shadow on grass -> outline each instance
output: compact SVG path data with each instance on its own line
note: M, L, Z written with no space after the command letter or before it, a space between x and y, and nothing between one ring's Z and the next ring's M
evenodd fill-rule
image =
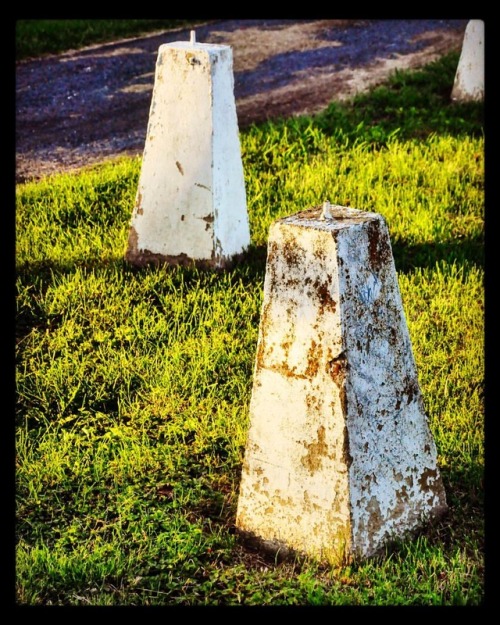
M231 284L255 285L256 280L263 285L266 269L267 245L251 245L232 267L227 269L209 270L196 267L186 267L165 265L160 267L154 266L137 267L129 263L123 258L117 258L104 262L99 258L89 258L77 263L73 262L64 263L49 261L26 262L17 268L17 275L21 283L36 283L48 286L53 280L54 275L69 275L78 269L91 272L97 270L106 269L123 274L125 281L128 276L139 277L147 272L163 270L172 272L173 283L189 288L191 284L196 288L212 288L217 286L217 280L213 280L214 275L225 274L225 278ZM439 261L463 265L466 270L471 264L484 267L484 242L480 236L472 239L464 239L439 243L429 243L410 246L403 241L397 241L392 244L393 255L397 273L409 273L418 268L433 268ZM33 327L50 326L54 323L54 319L44 319L34 310L26 310L16 315L16 340L20 340L30 332Z
M458 551L470 551L470 557L480 564L485 548L484 523L484 485L483 468L479 463L471 462L465 465L441 471L447 499L448 509L444 515L430 519L417 528L407 538L387 543L370 561L381 562L390 557L406 557L410 543L422 538L426 540L430 548L434 547L444 550L452 558ZM192 518L209 520L209 528L217 528L219 532L235 535L234 553L246 562L247 567L276 566L283 562L294 562L298 566L308 559L292 551L277 553L260 545L258 539L241 535L236 526L236 500L232 491L228 492L214 484L215 488L207 488L198 504L191 511ZM231 470L236 483L241 470L241 466L234 466ZM363 565L365 561L353 562L354 567Z
M16 276L23 282L36 280L45 283L50 283L54 274L70 274L77 270L92 271L106 268L127 275L138 275L146 272L164 269L178 275L184 284L192 282L197 284L200 276L206 274L230 274L251 284L255 279L263 280L266 268L267 246L251 244L245 253L228 269L204 269L193 266L186 267L165 265L157 267L150 265L143 267L136 266L119 257L105 261L100 258L87 258L78 262L57 262L49 260L22 263L17 267ZM397 271L406 273L418 268L431 268L442 261L483 266L485 261L484 240L482 236L473 238L447 241L438 243L428 243L409 245L403 240L394 240L391 245Z
M407 274L417 268L432 268L438 263L445 262L468 265L473 264L484 267L484 240L480 237L456 240L437 243L429 243L413 245L409 245L402 241L393 241L392 248L396 271Z

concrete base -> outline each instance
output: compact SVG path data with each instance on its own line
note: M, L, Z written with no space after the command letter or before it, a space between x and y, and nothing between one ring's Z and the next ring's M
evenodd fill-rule
M387 227L381 215L335 206L308 210L275 222L270 228L264 292L250 408L250 425L241 481L236 524L241 533L258 541L266 549L298 552L336 562L350 556L369 556L378 552L390 539L403 537L446 510L445 494L437 465L436 450L424 410L410 339L403 311Z
M159 49L154 87L142 167L129 235L126 259L133 264L142 265L149 262L216 267L225 267L246 250L250 243L250 236L233 85L232 52L229 46L197 43L193 41L161 45Z
M470 20L467 25L464 37L462 48L451 97L453 101L465 102L470 101L482 101L484 98L484 60L485 53L484 44L484 22L481 20Z

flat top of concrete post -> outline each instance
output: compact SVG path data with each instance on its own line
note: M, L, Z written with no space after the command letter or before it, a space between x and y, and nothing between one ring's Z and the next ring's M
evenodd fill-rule
M215 50L228 49L232 48L229 45L223 44L201 43L196 40L196 31L191 29L190 33L190 37L189 41L178 41L166 44L164 44L159 48L171 48L194 49L192 48L206 50L210 51L211 49Z
M310 227L322 230L337 230L357 224L365 223L369 221L378 221L383 220L382 215L375 213L338 205L333 205L328 202L324 202L323 204L277 220L277 223L283 223L305 227Z

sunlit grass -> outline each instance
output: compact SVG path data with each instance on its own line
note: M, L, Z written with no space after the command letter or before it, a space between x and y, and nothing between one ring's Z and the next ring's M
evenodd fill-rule
M484 429L484 140L480 133L432 133L419 139L391 131L384 141L369 141L360 129L359 139L326 130L316 119L254 127L240 135L253 246L242 263L222 273L183 268L133 268L123 262L141 159L123 159L74 174L61 175L18 186L16 220L17 309L16 386L16 591L18 603L53 605L479 605L484 599L484 524L483 507ZM325 201L381 213L388 223L403 302L424 397L450 507L449 515L413 541L392 547L384 557L333 569L314 562L277 562L245 549L233 531L262 298L268 230L274 220Z

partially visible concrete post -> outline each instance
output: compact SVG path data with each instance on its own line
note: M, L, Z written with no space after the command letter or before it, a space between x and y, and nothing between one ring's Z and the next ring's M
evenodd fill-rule
M470 20L467 25L465 33L451 97L452 100L461 102L472 101L480 101L484 99L484 58L485 54L484 45L484 22L481 20Z
M193 264L212 267L224 267L245 251L250 242L249 226L234 93L234 81L232 69L232 51L229 46L197 43L192 30L190 42L176 42L160 46L157 60L155 80L140 178L131 222L126 259L137 266L152 261L173 264Z
M401 538L447 510L445 494L437 464L436 446L428 426L404 313L386 223L381 215L327 204L274 222L270 229L264 291L250 408L250 424L240 487L236 524L242 535L273 551L295 551L336 562L350 556L372 556L393 538Z

